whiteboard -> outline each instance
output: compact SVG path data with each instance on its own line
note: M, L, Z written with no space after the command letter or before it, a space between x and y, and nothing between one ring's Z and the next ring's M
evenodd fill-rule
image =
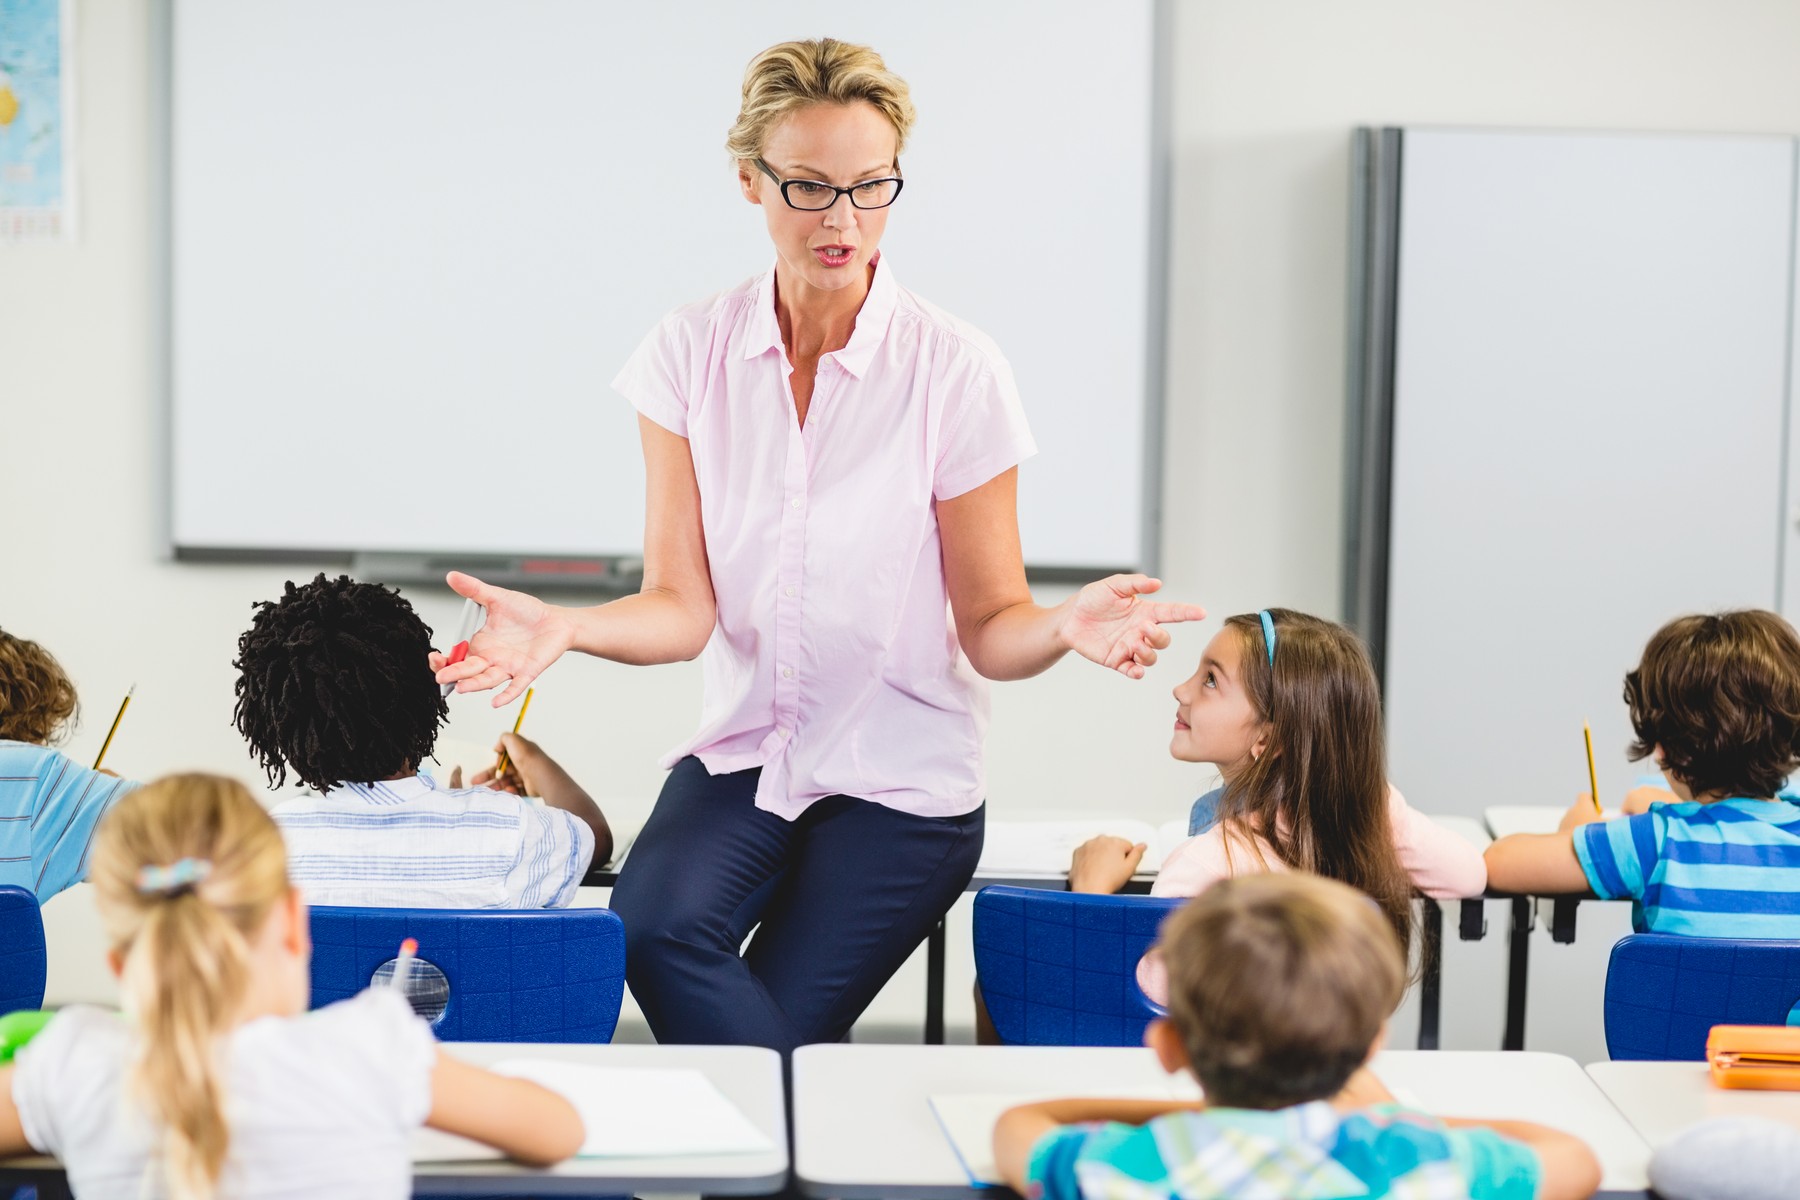
M777 40L824 35L873 44L911 85L920 117L902 162L908 182L882 245L899 283L991 334L1013 365L1041 454L1021 469L1021 535L1034 567L1145 566L1153 540L1152 394L1161 385L1161 145L1152 71L1156 14L1149 0L1095 6L1087 0L923 0L860 7L801 0L616 5L579 0L173 0L170 75L172 534L177 550L458 552L632 556L642 551L643 480L635 414L608 383L661 314L762 272L774 261L759 211L741 199L723 142L748 59Z
M1602 800L1615 807L1634 775L1654 767L1626 762L1631 733L1620 690L1652 632L1680 613L1776 605L1783 504L1796 146L1792 138L1406 129L1401 160L1386 695L1392 776L1414 805L1434 812L1475 814L1492 803L1568 804L1588 786L1581 722L1592 720Z

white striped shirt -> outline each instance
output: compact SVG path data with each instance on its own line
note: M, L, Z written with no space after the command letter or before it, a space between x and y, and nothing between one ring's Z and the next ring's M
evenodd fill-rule
M315 905L450 908L554 908L571 904L594 851L593 833L586 824L563 810L539 807L511 794L483 788L448 789L423 774L397 781L343 784L323 794L308 793L274 807L271 814L282 829L288 851L290 875Z

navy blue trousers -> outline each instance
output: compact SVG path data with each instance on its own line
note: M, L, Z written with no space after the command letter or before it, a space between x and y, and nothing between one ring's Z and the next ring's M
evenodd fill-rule
M694 757L676 764L643 831L630 848L611 902L626 926L628 984L660 1043L761 1045L786 1052L801 1044L842 1040L873 998L948 911L974 873L984 839L985 809L954 818L919 818L845 795L823 798L792 822L753 806L760 768L714 776Z

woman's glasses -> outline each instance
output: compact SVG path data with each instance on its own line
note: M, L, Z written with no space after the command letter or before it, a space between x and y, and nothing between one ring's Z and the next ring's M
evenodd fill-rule
M823 211L835 205L839 196L848 196L854 208L866 210L879 209L891 205L900 193L904 183L903 178L893 177L870 180L846 187L838 187L824 182L799 179L782 180L761 158L753 160L760 170L776 183L787 205L799 211Z

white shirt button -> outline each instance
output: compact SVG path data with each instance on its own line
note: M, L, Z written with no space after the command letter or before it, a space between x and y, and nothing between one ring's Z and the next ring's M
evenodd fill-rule
M789 736L789 731L784 727L777 727L776 732L778 737L785 740Z
M794 496L791 501L791 506L797 509L801 507L803 502L801 496Z
M783 678L792 679L794 675L794 670L790 667L783 667L782 672Z
M797 588L793 585L787 585L784 589L784 595L788 597L794 597L797 593Z

